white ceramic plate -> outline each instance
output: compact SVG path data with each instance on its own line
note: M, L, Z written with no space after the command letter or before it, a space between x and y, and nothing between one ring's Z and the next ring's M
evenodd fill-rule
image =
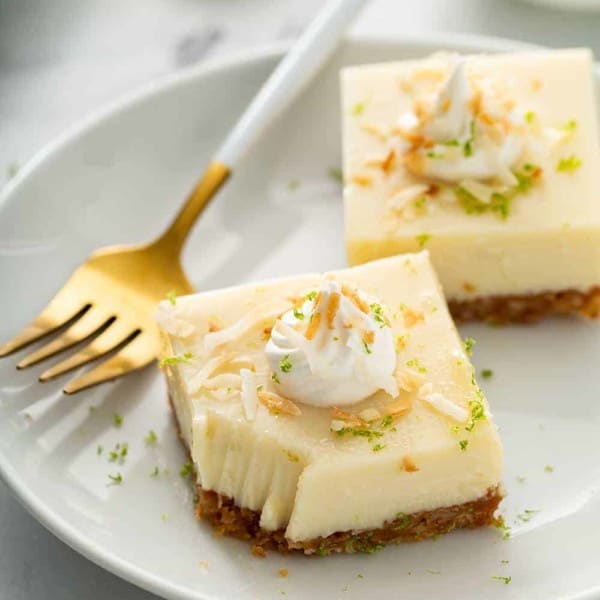
M146 589L171 598L366 598L591 598L600 593L600 470L599 331L596 325L568 321L523 328L466 327L464 333L479 339L474 359L479 368L493 368L494 378L483 382L500 425L506 449L506 499L501 507L513 531L506 542L497 530L457 532L433 542L389 548L373 556L359 555L314 559L273 555L262 561L252 557L245 542L215 538L208 527L193 520L191 490L178 473L184 459L166 403L165 385L155 368L71 398L60 394L65 379L43 385L34 381L43 367L19 373L13 368L20 355L0 361L0 472L35 517L88 558ZM75 266L97 245L147 239L165 226L213 148L279 58L282 47L187 73L156 85L100 114L41 153L6 189L0 204L0 339L11 336L42 307ZM464 51L508 50L520 47L507 41L438 38L418 41L348 41L319 79L275 125L198 225L185 253L186 268L200 289L344 265L340 188L326 173L340 163L337 73L340 65L420 56L442 48ZM129 442L129 454L123 466L108 462L107 452L118 442ZM146 448L143 438L151 428L159 435L157 447ZM123 473L123 484L109 486L109 474ZM124 417L120 429L112 422L116 412ZM280 567L289 568L289 578L278 578ZM513 577L509 586L494 577ZM160 477L148 476L158 464Z

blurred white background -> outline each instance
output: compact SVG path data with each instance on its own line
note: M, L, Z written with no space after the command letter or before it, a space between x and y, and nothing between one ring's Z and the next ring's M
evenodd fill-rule
M322 4L321 0L91 0L0 0L0 185L38 149L88 113L149 81L210 59L289 38L294 38ZM600 15L550 11L509 0L373 0L356 25L355 32L417 36L421 33L435 31L500 36L556 47L589 46L600 58ZM76 554L35 522L18 504L4 484L0 482L0 600L46 600L149 599L154 597L112 576Z

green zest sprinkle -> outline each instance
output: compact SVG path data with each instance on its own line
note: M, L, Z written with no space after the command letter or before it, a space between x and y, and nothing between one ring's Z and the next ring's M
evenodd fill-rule
M552 473L554 471L554 467L551 465L546 465L544 469L546 471L544 472Z
M108 485L119 485L123 482L123 478L120 472L115 475L109 474L108 476L111 481L112 482Z
M524 117L526 122L530 124L534 121L535 117L535 112L531 111L529 111L525 113Z
M362 553L372 554L381 550L384 546L381 544L376 544L371 541L373 533L362 533L364 534L352 536L345 544L344 551L347 553L361 552Z
M485 379L490 379L493 375L493 371L490 369L483 369L481 372L482 377Z
M512 578L509 576L492 576L491 578L494 580L501 581L505 584L507 585L511 582Z
M393 417L390 415L388 415L382 419L381 424L382 427L386 428L391 426L393 422Z
M525 509L523 513L519 513L517 516L517 519L523 522L527 522L530 521L534 514L535 514L541 511L538 510L530 509Z
M484 406L480 398L476 400L469 400L469 407L471 411L471 416L467 425L465 426L465 430L471 432L474 428L477 422L481 420L485 419L485 413ZM479 389L477 389L477 393L481 393Z
M467 440L460 440L459 442L459 446L461 451L466 451L469 441Z
M444 155L439 153L435 153L434 151L428 151L426 154L427 158L433 159L435 160L444 158Z
M504 193L493 193L489 203L482 202L462 186L455 188L454 193L460 205L467 214L483 214L487 212L496 213L501 219L505 219L509 216L512 202L517 196L527 194L535 182L535 175L538 167L528 162L523 168L523 172L514 171L513 174L517 180L517 184Z
M304 314L303 312L298 309L294 308L293 310L293 314L296 319L300 320L304 320L305 315Z
M151 472L149 476L153 478L157 478L159 475L159 467L157 466L155 466L153 471Z
M377 443L372 448L373 452L378 452L384 449L386 446L385 444Z
M285 355L283 359L279 362L279 367L281 371L285 373L289 373L292 369L292 364L289 359L289 354Z
M282 383L281 382L276 372L273 372L271 375L271 379L274 383L278 384Z
M174 290L170 290L166 295L167 300L169 301L171 305L175 306L176 304L176 291Z
M103 451L103 447L102 445L98 445L97 448L97 455L99 456L101 455Z
M441 145L446 146L453 147L457 147L460 145L458 140L457 139L453 139L443 142L441 142Z
M118 462L119 464L123 464L126 457L128 453L128 443L117 443L112 451L109 452L109 462Z
M563 130L570 133L575 131L577 127L577 121L575 120L570 120L561 127L562 131Z
M503 532L502 538L505 540L509 539L511 535L511 527L507 525L503 519L501 517L501 520L496 523L495 527L502 530Z
M397 513L395 520L400 522L394 524L393 530L402 530L408 527L411 523L412 519L410 515L405 513Z
M423 233L416 236L415 237L415 238L419 245L419 248L424 248L426 244L432 236L429 234Z
M569 157L561 158L558 162L556 166L556 171L561 172L573 172L577 170L582 164L582 160L572 154Z
M335 336L331 339L334 341L339 341L340 338L337 336Z
M423 196L421 196L415 200L413 204L414 208L420 211L421 211L425 210L427 202L427 197Z
M473 150L472 145L474 140L475 134L475 121L471 119L470 124L470 136L464 144L463 149L463 153L465 157L469 157L473 155Z
M190 352L187 352L182 355L176 355L164 358L160 360L159 365L161 368L168 365L172 365L190 362L193 356Z
M339 183L343 183L343 179L342 170L338 167L330 167L328 170L328 174L330 178Z
M370 304L370 308L374 315L374 320L379 324L381 328L388 326L383 315L383 309L381 305L377 303Z
M117 427L121 427L121 426L123 422L123 418L122 416L118 414L114 414L114 425Z
M427 369L423 366L422 366L417 358L413 358L406 362L406 366L417 369L419 373L426 373Z
M288 189L291 190L295 190L300 186L300 182L296 179L293 179L289 181L288 185Z
M150 430L144 439L146 444L147 445L151 445L155 444L158 440L158 437L154 430Z
M472 351L475 344L477 343L475 339L471 338L466 338L463 342L463 346L466 353L469 357L472 356Z
M322 543L317 549L317 554L321 556L327 556L329 553L325 546Z
M317 291L314 290L310 292L305 296L307 300L312 301L316 298L317 294Z
M182 467L180 470L180 476L184 478L190 477L192 476L194 471L192 462L186 462Z
M517 476L516 479L516 481L520 483L524 483L526 481L526 477L522 476Z
M363 341L363 345L364 349L367 354L372 354L372 351L370 347L367 343L368 342Z
M357 116L361 115L364 111L366 106L366 102L360 102L355 104L352 108L352 115Z
M19 170L19 165L15 162L13 162L8 165L6 170L7 176L8 179L12 179L17 174Z
M363 437L367 438L369 442L376 438L379 438L383 436L382 432L364 428L352 427L344 427L339 430L330 430L338 434L336 435L343 436L349 434L355 437Z

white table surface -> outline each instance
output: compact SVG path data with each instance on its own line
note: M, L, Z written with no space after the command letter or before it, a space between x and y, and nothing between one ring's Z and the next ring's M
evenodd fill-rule
M152 79L207 59L296 35L323 2L317 0L55 0L0 0L0 186L14 166L25 163L40 147L87 113ZM568 14L537 9L508 0L373 0L357 24L356 31L417 34L428 31L460 32L508 37L553 46L590 46L600 58L600 15ZM0 600L95 600L99 599L140 600L155 597L109 574L68 548L29 516L0 481Z

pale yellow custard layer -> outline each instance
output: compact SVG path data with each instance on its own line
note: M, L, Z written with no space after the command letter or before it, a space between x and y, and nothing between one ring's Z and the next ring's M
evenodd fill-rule
M600 284L600 152L590 53L585 50L560 50L506 55L466 57L469 76L497 82L506 98L526 112L527 126L538 137L534 145L540 149L522 160L534 162L543 174L527 193L515 198L505 219L495 213L469 214L457 203L430 199L408 217L390 208L390 198L406 187L424 182L407 170L399 156L386 173L374 158L384 156L393 145L393 131L399 117L438 87L448 75L447 61L444 57L348 68L342 72L346 244L351 265L425 247L429 252L448 299L461 300L476 296L528 294L569 289L585 291ZM558 170L559 161L574 159L580 165L573 169ZM441 188L452 191L452 184Z
M472 377L473 370L451 319L427 253L391 258L331 274L336 280L354 286L380 300L397 340L397 372L403 381L412 381L416 389L400 391L400 399L413 406L407 413L384 423L379 415L367 428L378 433L372 439L349 432L343 435L332 431L332 409L313 407L297 402L301 415L272 414L260 403L255 419L249 420L234 389L226 400L205 389L194 389L192 382L209 359L204 352L204 338L208 330L231 326L259 305L290 301L319 287L323 276L314 274L178 298L174 307L167 300L160 307L174 318L167 329L184 333L186 337L165 333L164 357L187 356L186 361L164 366L175 410L202 486L234 499L237 505L261 512L261 526L269 530L284 529L289 540L307 540L341 531L375 528L403 513L427 510L474 501L500 482L503 465L502 445L487 405ZM248 330L241 338L214 350L212 357L224 353L251 358L257 371L268 369L263 347L275 317L269 317ZM344 410L357 415L367 409L376 409L381 416L395 400L380 392ZM422 399L424 392L436 394L466 418L457 420ZM479 417L472 421L473 407L480 406ZM219 372L239 373L239 367ZM268 383L264 387L276 391L276 384Z

